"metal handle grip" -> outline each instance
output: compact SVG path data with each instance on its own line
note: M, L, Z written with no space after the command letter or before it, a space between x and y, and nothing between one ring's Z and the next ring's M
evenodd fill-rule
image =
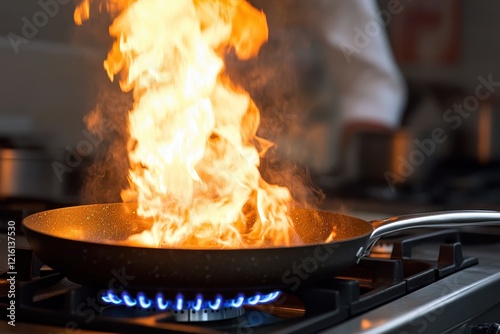
M464 210L460 211L449 211L404 215L391 217L379 220L374 220L370 222L373 225L374 229L369 239L368 246L364 251L363 256L369 254L376 241L381 237L392 233L414 228L431 227L441 227L448 228L470 226L500 225L500 212L495 211L477 210Z

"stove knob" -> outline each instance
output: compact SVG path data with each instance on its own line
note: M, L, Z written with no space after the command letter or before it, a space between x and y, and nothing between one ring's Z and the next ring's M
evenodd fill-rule
M476 325L471 328L471 334L500 334L500 324L498 323L485 323L480 325Z

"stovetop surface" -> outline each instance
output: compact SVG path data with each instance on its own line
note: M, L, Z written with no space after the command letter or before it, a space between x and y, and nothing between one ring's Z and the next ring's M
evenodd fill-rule
M344 333L467 333L466 321L491 309L500 305L500 243L484 245L480 244L464 246L464 255L478 257L480 263L453 274L425 287L361 315L348 320L334 327L320 332L333 334ZM497 316L496 321L500 321L500 312ZM423 253L432 253L423 249Z
M446 272L447 268L441 268L443 275L437 281L422 287L411 288L414 281L426 280L429 276L421 275L412 280L406 278L413 273L404 273L404 282L396 282L394 290L412 290L375 306L365 306L364 299L370 299L370 294L376 294L371 290L364 293L361 299L348 310L341 310L352 314L351 318L332 325L331 317L338 317L339 310L323 311L312 316L290 320L268 316L260 310L247 309L244 316L225 323L189 324L180 324L177 331L175 325L163 331L158 328L158 333L184 332L189 333L205 332L210 333L306 333L310 332L333 333L466 333L465 325L468 320L500 305L500 239L498 235L499 228L470 228L462 230L461 236L463 241L462 246L464 261L475 258L479 260L477 264L472 263L466 268L452 274ZM15 327L8 325L6 321L0 321L0 333L7 333L89 333L101 333L122 332L116 329L109 331L94 331L79 327L75 328L28 323L18 320ZM412 247L412 256L427 261L435 261L442 244L430 242ZM0 233L0 270L6 267L6 236ZM16 237L16 246L23 248L28 245L21 235ZM366 282L371 278L361 277L359 281L362 289ZM381 259L374 259L375 266L381 265L387 260ZM409 236L418 235L429 230L420 230L409 234ZM386 242L409 238L406 234ZM308 294L321 296L321 290L315 290ZM372 265L368 258L364 266L370 269ZM296 312L295 308L287 311L285 306L285 311ZM496 321L500 321L499 313ZM283 327L283 323L290 324Z

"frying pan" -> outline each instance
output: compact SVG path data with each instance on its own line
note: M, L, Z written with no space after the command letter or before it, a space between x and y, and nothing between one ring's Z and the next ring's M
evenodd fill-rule
M395 217L369 222L356 218L332 212L296 208L292 213L297 232L303 241L303 245L286 247L233 249L181 249L136 247L124 245L123 241L133 234L138 233L150 227L153 222L137 217L135 204L116 203L78 206L45 211L26 217L23 222L26 236L33 250L44 263L66 275L72 281L104 288L122 285L131 288L196 290L237 289L243 287L255 289L269 289L293 287L304 281L310 281L314 278L329 277L340 274L343 270L357 263L359 259L370 252L372 246L381 236L394 232L416 227L457 227L467 225L500 225L500 212L488 211L455 211ZM324 242L333 230L337 234L331 242Z

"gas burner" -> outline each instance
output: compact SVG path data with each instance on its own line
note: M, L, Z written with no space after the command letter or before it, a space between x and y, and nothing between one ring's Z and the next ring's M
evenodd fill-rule
M250 296L247 296L242 293L233 298L224 298L220 295L216 295L213 299L205 298L199 293L194 299L186 298L180 293L173 298L165 298L162 293L158 293L155 298L150 298L144 292L139 292L135 294L125 291L119 293L109 290L100 297L101 302L108 305L117 305L132 308L137 308L145 310L162 311L172 311L177 321L190 322L222 320L226 319L235 318L243 314L243 307L269 303L277 299L281 291L275 291L267 294L257 293Z

